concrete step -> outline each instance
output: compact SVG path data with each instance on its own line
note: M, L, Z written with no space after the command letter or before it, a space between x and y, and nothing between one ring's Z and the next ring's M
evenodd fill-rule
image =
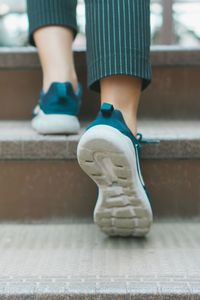
M98 228L89 221L79 221L74 220L63 223L54 222L41 224L0 224L0 299L33 300L59 300L63 299L80 300L101 300L105 299L122 300L165 300L169 299L178 300L200 300L200 224L196 221L172 221L168 220L156 222L147 238L143 239L108 238L98 230Z
M33 132L28 121L0 121L0 220L46 219L68 217L91 217L96 201L97 192L95 184L85 175L79 167L76 160L76 150L80 135L66 136L42 136ZM144 145L142 153L142 168L144 177L151 195L154 215L161 217L184 217L199 216L200 212L199 200L200 196L200 125L199 121L158 121L144 120L139 122L138 132L142 132L145 138L157 138L161 140L160 144Z
M150 88L143 93L139 113L139 117L145 118L168 119L195 119L199 118L200 104L199 98L200 92L199 77L200 79L200 48L185 49L172 46L158 47L153 46L151 51L153 70L153 82ZM0 90L1 94L0 101L1 106L0 115L0 119L30 119L33 108L37 102L42 80L42 76L37 53L35 49L30 47L24 48L0 48ZM75 61L79 79L83 83L84 91L84 101L81 112L81 119L93 118L98 110L99 104L99 95L87 89L85 48L79 51L75 49Z
M76 135L40 135L33 130L29 121L0 121L0 160L67 160L76 159L76 150L78 142L87 125L90 121L80 123L82 124L80 133ZM200 123L198 120L186 121L160 120L146 120L138 120L138 132L141 132L144 138L157 140L161 143L143 144L142 159L148 159L200 159Z

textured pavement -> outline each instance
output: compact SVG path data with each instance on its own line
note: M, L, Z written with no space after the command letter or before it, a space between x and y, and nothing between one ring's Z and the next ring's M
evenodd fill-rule
M38 134L31 129L30 122L26 121L0 121L0 160L6 160L4 159L14 160L18 159L22 160L33 159L76 159L76 154L77 144L80 138L80 135L76 135L65 136L61 135L49 136L42 136ZM141 132L145 138L152 139L159 139L161 144L149 144L143 146L142 157L150 159L169 158L191 159L200 158L200 121L179 121L159 120L155 121L149 120L143 120L138 122L138 132ZM83 132L83 128L80 133L81 134ZM83 127L86 125L86 122Z
M88 221L77 222L71 221L64 224L59 223L41 224L1 224L0 229L0 299L111 299L200 299L200 223L191 221L173 222L168 221L156 222L147 238L139 239L108 238L98 230L98 228Z

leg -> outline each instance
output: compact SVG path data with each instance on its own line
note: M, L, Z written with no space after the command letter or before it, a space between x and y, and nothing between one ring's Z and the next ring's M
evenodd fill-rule
M73 38L73 34L72 30L64 27L58 26L49 26L37 30L33 35L36 45L38 49L43 72L43 90L46 91L48 90L52 82L63 82L70 81L72 84L75 92L77 88L77 77L75 69L72 48Z
M76 0L69 1L63 0L42 0L44 1L36 0L28 0L27 3L30 28L30 41L32 45L36 45L38 49L43 72L43 90L46 92L49 88L52 82L63 82L70 81L72 84L75 91L77 88L77 76L75 71L72 47L72 43L77 31L76 16Z
M74 64L72 45L73 40L77 32L76 15L76 0L28 0L28 12L30 28L30 41L32 45L36 45L38 49L43 72L43 89L40 95L40 99L39 103L34 110L34 117L32 121L32 126L38 133L45 134L66 134L77 133L81 127L77 117L80 107L82 95L81 85L77 81L77 77Z
M141 79L132 76L122 75L114 75L108 77L102 78L100 82L101 88L101 103L105 102L106 99L108 99L108 102L113 104L113 106L121 111L129 128L133 134L137 135L137 114L139 102L141 91Z
M146 87L150 80L149 48L150 48L149 0L86 0L87 26L88 72L88 81L91 88L101 93L101 109L96 119L89 125L88 129L81 138L78 147L78 160L81 167L95 182L98 186L99 190L97 202L94 212L94 221L98 224L102 231L110 235L131 236L143 236L148 233L152 222L152 212L145 186L140 169L139 158L141 143L135 135L137 131L136 126L136 119L141 89Z
M148 0L110 0L96 1L86 0L86 9L87 23L86 27L88 40L87 39L88 57L88 82L90 87L94 90L101 91L101 102L109 102L122 111L124 117L129 127L135 135L136 131L136 119L141 89L146 87L150 80L151 72L149 59L150 39L150 12Z

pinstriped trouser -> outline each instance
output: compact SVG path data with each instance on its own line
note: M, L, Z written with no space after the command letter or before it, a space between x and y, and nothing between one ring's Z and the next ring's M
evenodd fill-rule
M85 0L86 8L86 25L87 47L88 86L99 93L100 87L99 80L104 77L119 74L125 74L138 77L143 79L143 89L148 85L151 79L150 52L150 0ZM30 35L30 43L34 45L32 35L34 31L43 26L54 25L66 26L72 28L75 36L77 32L76 11L77 0L27 0Z

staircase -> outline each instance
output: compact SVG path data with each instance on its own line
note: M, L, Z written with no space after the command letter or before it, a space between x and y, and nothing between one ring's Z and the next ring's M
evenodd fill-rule
M155 222L149 235L144 239L134 239L108 238L98 230L91 220L97 194L96 187L78 166L76 159L76 147L81 135L65 136L40 136L31 130L30 121L32 109L37 101L42 75L36 51L32 48L6 49L0 50L0 90L1 94L0 127L0 225L0 299L77 299L116 299L146 299L200 299L200 130L200 49L182 49L174 47L152 47L152 60L154 79L152 85L143 93L139 113L139 130L146 138L160 138L160 144L144 145L142 153L142 168L144 177L152 198L152 204L155 218ZM84 86L85 95L81 113L82 130L96 114L99 108L98 95L86 89L86 68L85 51L75 51L75 60L79 77Z

